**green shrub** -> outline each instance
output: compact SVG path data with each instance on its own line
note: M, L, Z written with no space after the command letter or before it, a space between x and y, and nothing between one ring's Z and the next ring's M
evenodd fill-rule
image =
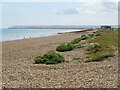
M93 32L92 34L88 34L91 39L94 35Z
M96 36L100 36L100 31L95 32L93 33L95 37Z
M86 62L95 62L104 61L104 60L109 58L110 57L116 56L112 54L107 54L105 55L98 56L93 59L85 61Z
M77 38L71 41L72 44L76 44L80 42L81 40L85 40L89 38L91 38L95 35L97 34L89 34L87 35L83 35L79 38Z
M84 48L85 46L81 44L79 44L75 45L76 50L78 48Z
M78 46L75 48L84 48L86 46Z
M95 33L94 36L100 36L100 33Z
M54 51L49 51L48 53L42 56L39 56L34 59L35 60L35 64L41 64L39 63L44 64L55 64L60 63L65 61L63 56L62 56Z
M92 50L96 50L96 49L100 48L100 47L99 43L90 43L88 47L85 49L88 51Z
M82 35L81 38L81 40L85 40L91 37L88 35Z
M72 44L76 44L80 42L81 40L81 38L77 38L71 41Z
M61 44L63 45L58 46L56 50L62 52L66 51L70 51L74 49L75 47L73 43L69 42L70 43Z

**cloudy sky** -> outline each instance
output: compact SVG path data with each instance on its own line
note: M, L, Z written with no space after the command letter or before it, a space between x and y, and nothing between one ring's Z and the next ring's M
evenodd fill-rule
M101 1L98 0L97 3L95 0L92 2L89 1L83 2L80 0L68 2L69 1L59 2L54 2L56 1L50 2L37 2L39 0L35 0L36 2L28 2L15 2L15 0L12 0L12 2L8 2L7 0L3 2L2 2L0 6L0 8L2 4L2 9L1 9L0 9L0 17L2 17L2 24L3 28L17 25L97 25L108 24L112 24L117 25L118 23L118 4L115 0L115 2ZM1 11L2 10L2 12Z

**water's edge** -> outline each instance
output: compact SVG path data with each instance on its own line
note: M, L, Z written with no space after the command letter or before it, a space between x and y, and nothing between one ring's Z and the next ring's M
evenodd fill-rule
M12 37L11 34L7 33L10 34L8 36L10 37L5 36L5 33L2 32L2 38L0 42L10 41L19 40L27 39L32 38L36 38L45 37L57 35L65 33L69 33L74 32L83 31L87 29L75 29L73 30L66 30L68 31L64 30L66 31L53 32L49 33L49 32L40 33L43 35L39 36L29 36L27 35L25 36L21 34L18 34L22 36L21 38ZM37 33L38 35L40 34L38 33ZM13 34L13 33L12 32L12 34ZM6 35L7 35L7 34L6 33ZM16 35L16 34L15 33L15 35ZM33 35L34 35L34 34L33 33ZM5 39L5 37L6 37L6 38Z

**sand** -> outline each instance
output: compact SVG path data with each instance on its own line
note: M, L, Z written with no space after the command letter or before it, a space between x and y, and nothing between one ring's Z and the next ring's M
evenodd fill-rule
M21 40L7 41L2 43L2 79L3 79L2 83L2 87L9 88L80 88L78 87L85 88L117 88L118 84L118 62L117 57L118 56L114 57L114 60L99 62L81 63L77 63L80 61L78 60L73 60L73 58L80 56L84 58L85 56L85 52L82 48L67 52L60 52L60 54L64 56L67 62L59 63L61 64L52 65L38 64L34 64L34 58L37 56L42 55L49 51L50 50L55 50L58 45L62 43L70 41L84 34L91 33L98 30L91 30L93 31L89 31L78 33L69 33L61 34L53 36L36 38L26 39Z

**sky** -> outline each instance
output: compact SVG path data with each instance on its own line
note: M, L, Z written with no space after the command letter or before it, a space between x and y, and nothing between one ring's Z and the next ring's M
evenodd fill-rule
M10 1L12 2L6 0L0 3L0 18L2 21L2 22L0 21L0 28L5 28L13 26L30 25L112 25L117 25L118 23L118 2L98 1L100 0L91 2L89 1L84 2L79 0L75 1L67 2L69 1L58 2L52 1L54 2L47 2L49 1L43 2L38 2L38 0L34 1L34 2L31 0L31 2L25 1L27 2L20 2L22 1L15 2L15 0ZM111 0L113 1L115 0Z

